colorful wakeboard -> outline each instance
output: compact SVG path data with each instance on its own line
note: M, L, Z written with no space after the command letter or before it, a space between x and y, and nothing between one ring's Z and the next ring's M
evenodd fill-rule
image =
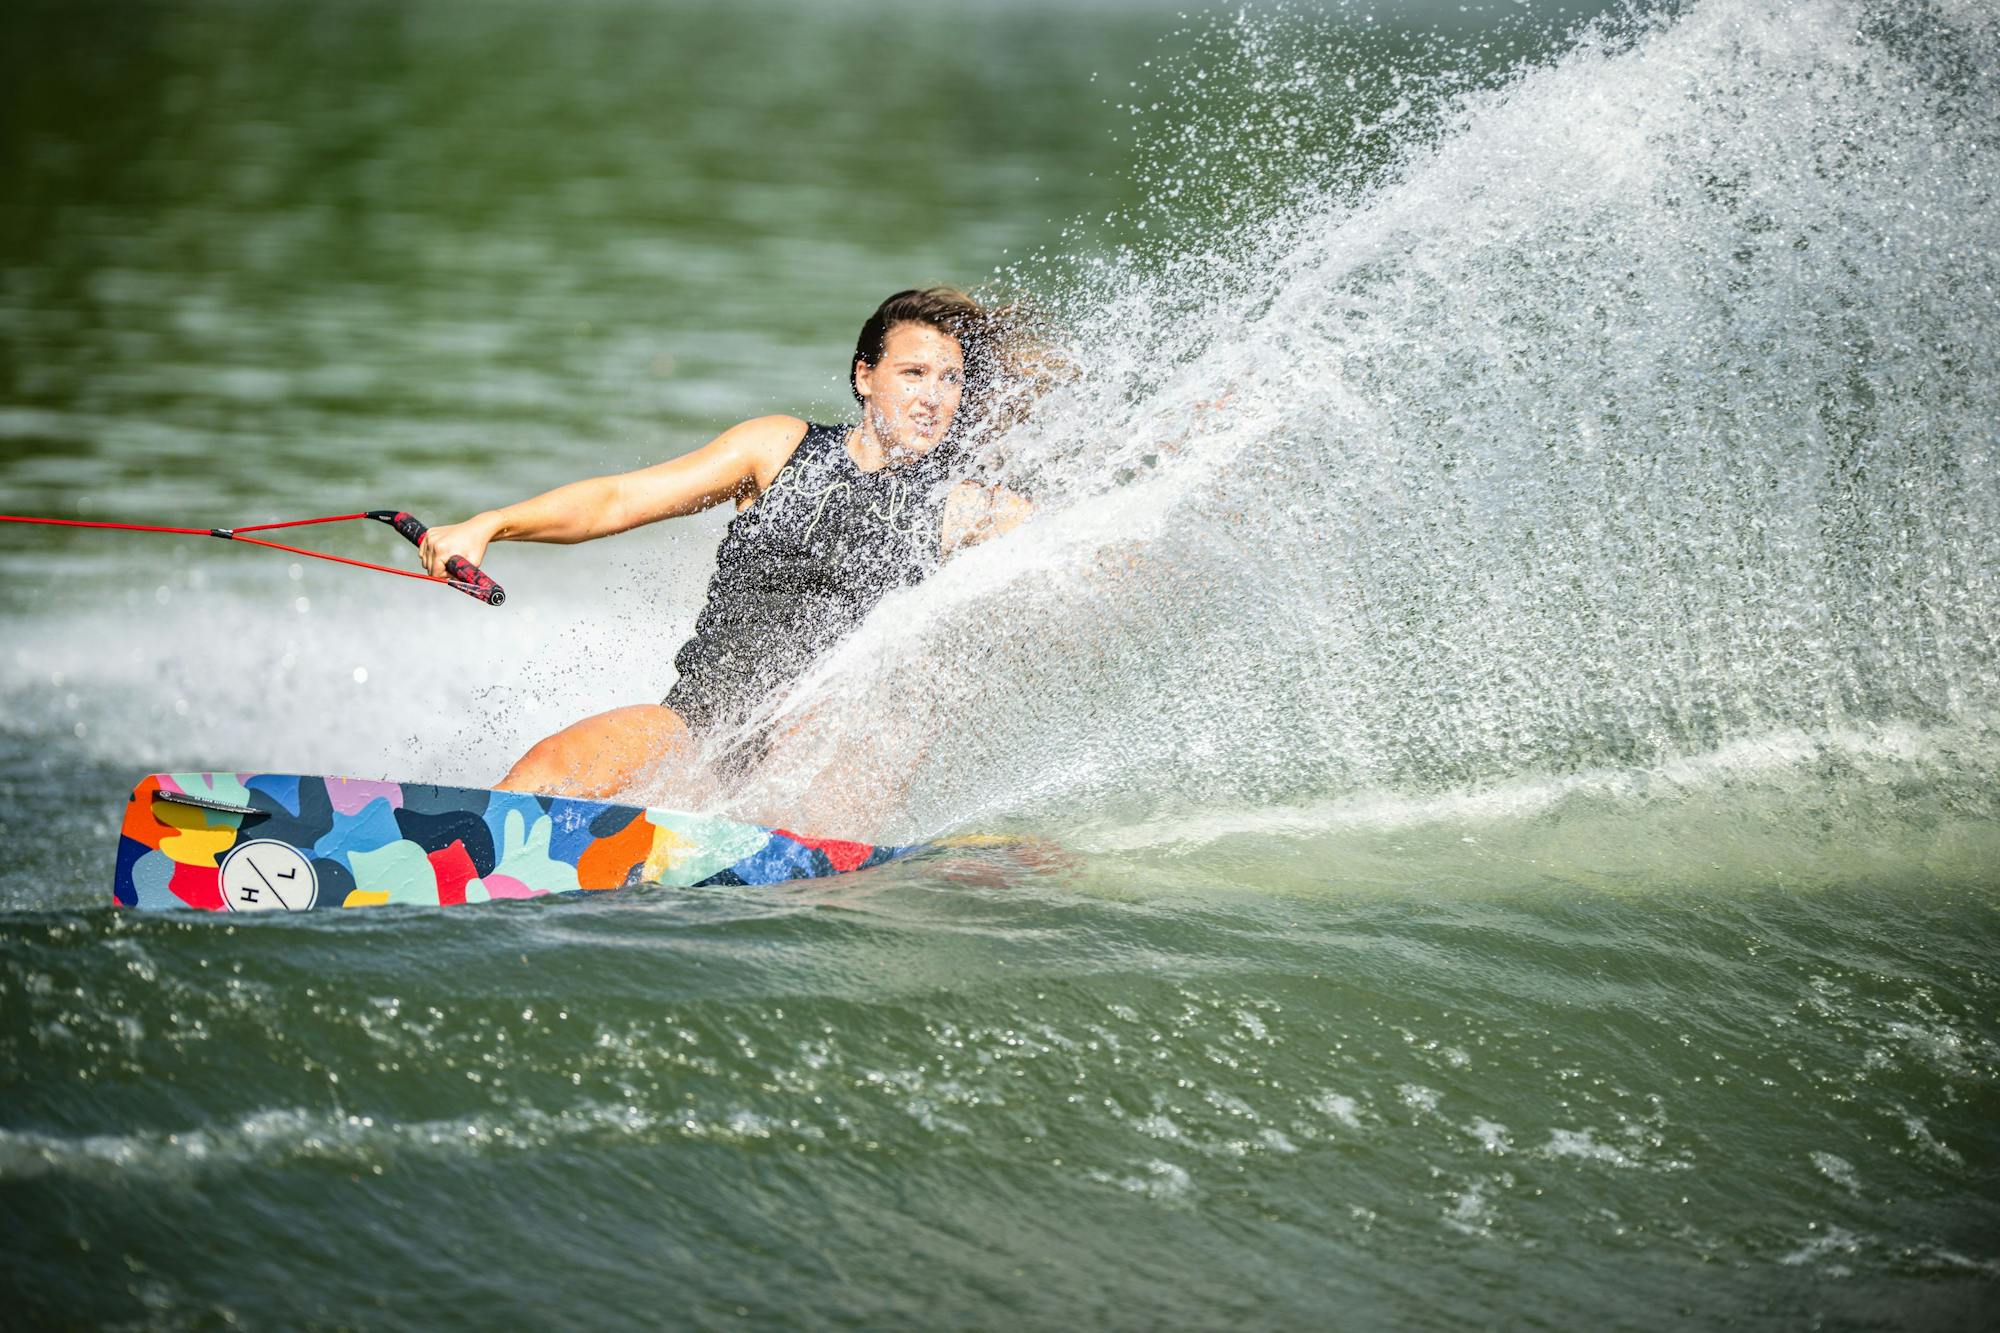
M149 775L131 793L121 832L113 892L118 903L139 908L232 911L305 910L390 904L444 906L654 884L670 886L757 885L836 874L877 865L918 850L815 838L722 818L586 800L477 789L315 776L219 773Z

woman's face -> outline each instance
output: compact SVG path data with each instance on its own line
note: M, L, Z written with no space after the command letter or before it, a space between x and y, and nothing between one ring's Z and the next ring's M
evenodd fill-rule
M888 329L881 358L876 365L855 364L855 385L875 434L892 462L908 462L927 454L941 442L952 423L964 392L964 353L957 338L928 325L904 321Z

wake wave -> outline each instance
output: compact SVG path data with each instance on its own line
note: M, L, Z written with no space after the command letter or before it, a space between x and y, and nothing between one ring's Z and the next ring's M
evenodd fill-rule
M1168 819L1192 809L1315 805L1373 792L1413 798L1583 770L1650 767L1772 733L1982 728L1994 717L2000 497L1993 461L2000 410L2000 209L2000 25L1980 7L1708 0L1679 14L1608 21L1496 87L1449 94L1402 135L1369 189L1334 171L1223 250L1132 255L1046 299L1067 309L1078 375L998 446L995 469L1039 501L1032 524L897 599L776 709L780 742L739 806L796 810L832 789L848 800L842 828L890 822L905 832L1012 819L1059 825ZM1290 67L1291 88L1345 89L1354 69ZM1242 86L1256 88L1266 43L1244 26Z

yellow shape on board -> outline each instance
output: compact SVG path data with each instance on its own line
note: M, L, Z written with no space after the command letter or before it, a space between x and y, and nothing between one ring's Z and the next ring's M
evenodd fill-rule
M234 844L242 817L209 811L195 806L155 800L153 816L158 823L178 831L160 838L157 849L174 862L201 867L217 867L219 855ZM218 826L216 821L232 821Z
M364 890L359 888L350 891L344 900L342 906L347 907L377 906L388 904L391 894L385 890Z
M693 849L697 845L666 827L655 824L653 841L641 876L644 882L657 882L676 864L683 852Z

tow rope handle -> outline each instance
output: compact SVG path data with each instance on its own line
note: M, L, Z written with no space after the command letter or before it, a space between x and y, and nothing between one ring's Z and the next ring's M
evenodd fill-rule
M506 594L499 584L462 556L451 556L445 565L450 586L489 605L497 607L504 603ZM414 546L420 546L428 527L405 511L378 510L366 512L366 518L387 524Z

